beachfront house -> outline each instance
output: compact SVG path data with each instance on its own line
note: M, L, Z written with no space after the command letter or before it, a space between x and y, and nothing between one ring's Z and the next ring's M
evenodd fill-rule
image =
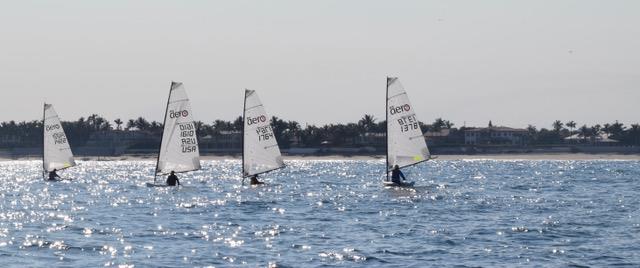
M464 133L465 141L465 145L502 145L521 146L526 144L528 131L525 129L520 129L501 126L490 126L485 128L472 128L466 129Z
M0 137L0 147L14 147L22 141L21 137L19 135L11 134L1 134Z
M243 132L235 130L224 130L212 135L208 135L199 138L199 145L201 152L205 153L209 153L213 152L218 153L236 153L241 152L242 146Z
M427 131L427 132L423 134L428 145L429 146L433 146L442 145L447 143L450 137L451 133L451 129L445 128L446 129L441 129L437 131L431 130L431 129Z
M160 137L155 136L151 133L147 131L134 131L112 130L107 130L105 131L99 131L91 133L86 143L86 144L76 147L74 153L81 155L120 155L126 153L145 153L154 152L160 141Z
M572 135L564 138L564 141L569 144L583 144L602 145L606 145L610 146L619 144L619 140L611 139L609 134L601 132L595 135L585 136L581 135L583 134L577 133Z

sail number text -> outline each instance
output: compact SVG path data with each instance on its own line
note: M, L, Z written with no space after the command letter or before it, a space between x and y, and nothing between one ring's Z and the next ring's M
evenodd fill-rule
M412 130L419 129L419 125L418 121L414 115L411 116L405 117L397 119L398 123L399 123L401 132L407 132Z
M57 144L66 144L67 142L67 140L64 133L62 132L57 132L52 135L54 139L54 143Z
M268 126L260 127L256 128L256 133L257 131L259 141L268 140L275 138L271 126L267 125Z
M196 135L194 126L190 121L189 123L183 124L179 124L180 136L182 151L182 153L187 153L196 152L197 150L197 140L195 135Z
M64 133L64 132L61 131L61 127L59 124L55 124L53 125L49 125L45 126L45 130L48 132L53 131L57 131L59 132L54 132L52 135L54 142L54 144L65 144L67 143L67 139Z

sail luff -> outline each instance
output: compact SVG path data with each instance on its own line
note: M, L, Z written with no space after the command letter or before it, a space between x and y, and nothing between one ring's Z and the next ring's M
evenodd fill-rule
M166 124L166 119L170 102L172 89L173 89L174 81L171 81L170 89L168 94L164 117L163 122L163 134L161 135L161 139L159 149L159 153L158 151L156 166L154 170L154 184L156 183L157 177L158 167L160 159L160 155L162 150L162 146L165 134L164 131L164 127Z
M385 94L386 92L385 105L385 118L386 126L385 130L386 146L386 162L385 166L386 180L389 181L389 125L388 112L389 114L388 105L388 96L389 82L389 78L387 75L386 80L386 87Z
M45 157L45 135L46 135L45 131L46 119L46 105L47 107L46 101L43 106L43 113L42 128L43 126L42 135L42 142L43 140L42 149L42 174L44 180L46 177Z
M245 164L245 139L244 134L246 130L245 119L246 114L246 110L247 94L249 90L245 88L243 103L243 107L242 122L243 126L241 138L242 140L242 174L243 178L245 173L246 175Z

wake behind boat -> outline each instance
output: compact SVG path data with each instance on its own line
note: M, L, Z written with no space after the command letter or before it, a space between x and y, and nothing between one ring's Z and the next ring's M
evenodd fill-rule
M166 184L167 183L163 184L159 184L147 182L146 185L146 187L173 187Z

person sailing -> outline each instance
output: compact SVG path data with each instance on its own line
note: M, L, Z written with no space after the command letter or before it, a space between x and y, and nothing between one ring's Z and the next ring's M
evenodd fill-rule
M174 171L171 171L169 176L168 177L166 182L168 186L176 186L176 182L179 187L180 183L178 177L176 176Z
M400 185L404 183L399 179L402 178L402 180L406 180L405 176L404 175L401 170L400 170L398 165L395 165L392 171L391 179L393 183Z
M61 179L61 177L56 173L57 169L53 169L53 171L49 172L49 180L54 181Z
M257 175L252 175L250 178L250 184L253 185L259 185L264 184L264 182L260 182L258 179L258 175L256 174Z

